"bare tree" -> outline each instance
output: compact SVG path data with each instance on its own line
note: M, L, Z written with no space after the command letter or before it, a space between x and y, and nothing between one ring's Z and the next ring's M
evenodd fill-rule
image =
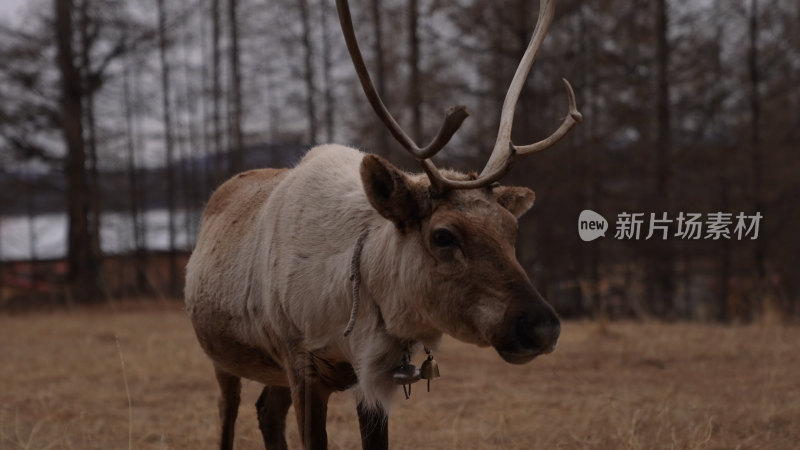
M194 167L190 162L200 158L204 160L207 144L204 133L198 131L197 123L198 119L198 102L203 102L202 95L203 88L198 89L191 75L194 71L189 56L192 51L192 34L188 23L184 23L182 27L181 47L182 65L183 101L186 133L188 134L188 147L184 153L185 162L182 166L184 175L183 182L185 197L185 219L184 223L186 230L187 236L196 236L198 223L191 211L197 208L204 201L205 189L207 179L206 164L201 167ZM200 120L204 120L204 116L200 114ZM205 81L201 75L201 83Z
M99 256L95 249L99 248L97 233L92 233L89 222L89 216L91 209L90 193L85 165L86 159L83 125L81 121L83 114L83 93L80 70L75 64L75 53L73 47L74 30L72 21L74 6L72 2L63 0L54 0L55 28L57 47L57 59L60 76L60 100L61 128L67 149L65 169L67 176L68 242L68 278L71 296L80 301L92 301L100 298L102 294L100 286L101 269Z
M214 151L216 155L215 184L220 182L225 175L223 171L224 164L223 157L221 121L221 106L220 63L221 56L220 47L220 41L219 0L211 0L211 7L210 12L212 27L212 60L211 73L212 85L211 89L212 103L212 127L214 146Z
M4 263L3 246L1 241L0 244L0 303L4 302L4 273L5 275L4 267ZM0 236L2 236L3 221L0 219ZM2 210L0 210L0 216L2 216Z
M385 56L384 57L383 34L382 5L382 0L371 0L371 5L373 28L373 47L374 71L378 95L382 98L386 98ZM378 140L375 152L382 155L387 156L389 143L386 131L382 129L378 131Z
M129 212L131 219L133 242L133 264L135 272L135 278L134 285L137 292L144 293L147 287L146 264L145 232L140 207L139 179L136 158L136 147L134 125L134 101L131 91L131 68L132 64L130 55L126 55L123 61L123 104L125 119L125 136L129 190ZM125 29L126 37L129 30Z
M409 22L408 21L409 55L408 63L410 69L409 90L409 103L412 113L412 125L411 127L413 139L418 142L422 141L422 101L421 88L419 44L418 31L418 0L408 0Z
M81 0L80 5L79 17L80 37L81 68L84 97L83 116L86 132L86 141L89 159L89 175L90 205L89 225L91 234L99 236L91 243L98 247L93 250L97 255L101 255L99 232L101 225L100 207L101 201L101 194L98 182L97 129L95 113L95 95L102 85L102 73L95 73L92 66L91 54L95 39L90 33L89 0Z
M4 281L5 271L3 248L2 242L0 242L0 303L4 302L4 289L5 285ZM3 221L0 219L0 236L2 236ZM0 213L2 212L0 209Z
M212 162L212 157L218 149L216 137L211 135L211 133L216 133L216 125L209 126L209 114L211 114L211 119L216 121L216 116L208 111L214 111L215 106L213 104L209 109L209 97L213 90L213 87L209 87L209 73L213 69L209 63L208 59L209 53L208 49L209 45L207 41L208 29L208 15L200 15L198 22L198 33L200 37L200 93L200 113L203 156L202 160L203 182L202 184L204 188L201 192L214 187L217 176L211 168Z
M672 144L669 65L670 61L670 46L668 41L669 25L669 13L667 7L667 0L656 0L656 22L655 27L656 55L657 91L656 101L657 131L655 139L655 203L664 211L670 211L670 184ZM650 259L653 273L653 279L651 285L658 307L663 308L663 313L674 314L674 275L673 271L674 259L670 246L660 241L655 241L653 247L654 253Z
M721 103L718 99L722 98L720 91L725 79L723 55L722 48L725 37L724 28L724 22L720 20L715 24L713 50L713 84L710 90L710 109L712 117L711 124L718 128L722 127L721 113L720 109ZM717 320L726 321L730 320L730 312L728 307L730 291L730 283L732 276L732 246L730 240L721 240L720 245L720 253L718 279ZM731 158L719 158L716 168L716 177L720 187L720 202L721 210L726 211L730 210L733 204L731 196ZM713 12L716 17L723 17L723 0L715 0L713 4ZM685 250L685 266L691 264L690 257Z
M38 239L38 234L36 228L36 209L34 203L34 193L35 189L34 182L30 177L26 177L25 184L25 204L27 216L28 234L28 249L30 256L30 279L32 287L36 290L39 280L39 272Z
M169 263L169 293L175 296L178 292L178 278L175 233L175 189L173 160L174 146L171 114L170 87L170 75L167 54L166 20L165 13L164 0L157 0L158 14L158 25L159 51L161 67L162 104L165 150L166 194L168 222L168 241Z
M306 112L308 124L308 139L311 144L317 144L317 121L315 107L315 97L316 91L313 60L314 61L312 37L312 32L308 0L298 0L298 5L302 27L302 41L304 64L304 76L306 91Z
M329 143L334 141L335 131L334 106L334 87L331 79L332 63L332 48L329 36L330 32L328 18L331 13L328 0L320 0L318 7L320 11L320 19L323 37L321 41L322 46L323 85L325 108L324 114L325 130L325 139Z
M759 92L761 81L761 74L759 64L759 42L758 0L750 0L748 21L749 35L748 62L749 84L751 173L753 208L765 216L765 203L763 198L762 185L763 159L761 149L761 97ZM753 256L756 273L759 281L763 281L766 274L765 261L765 240L761 239L756 242Z
M581 69L582 83L581 97L585 113L585 122L579 131L582 137L585 154L585 183L586 203L589 208L596 211L602 211L601 198L601 179L598 167L599 158L598 151L595 145L596 135L596 115L595 99L598 81L595 71L591 70L597 53L595 41L597 37L590 29L589 21L593 13L588 5L581 5L579 9L579 40L580 52L583 56ZM608 313L605 296L601 295L601 277L600 273L601 261L600 241L587 247L587 258L589 285L589 304L588 311L596 318L602 320L606 318Z
M231 90L232 102L231 121L232 134L231 163L231 171L236 174L244 169L244 149L242 125L242 110L241 87L240 61L238 16L237 11L238 0L228 0L229 29L230 35L230 52L229 50L231 73Z

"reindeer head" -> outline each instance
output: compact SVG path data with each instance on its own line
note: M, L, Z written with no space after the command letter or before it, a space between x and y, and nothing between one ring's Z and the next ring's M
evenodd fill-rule
M519 364L531 361L536 355L554 351L560 331L560 322L555 312L536 290L516 258L514 249L519 217L533 205L534 193L529 188L500 186L497 182L509 172L516 157L549 148L570 131L582 118L576 107L574 92L565 79L569 102L569 113L560 126L550 137L531 145L519 146L512 144L510 139L515 106L537 53L554 16L554 0L541 0L539 18L530 43L514 76L502 107L499 131L492 154L481 173L476 176L438 170L430 159L446 145L468 115L464 106L450 108L437 135L427 147L420 148L406 135L388 111L375 90L358 47L347 0L337 0L337 8L348 49L365 93L376 113L403 147L422 165L426 178L404 173L382 158L372 155L364 157L360 170L365 191L371 204L380 214L395 223L398 233L406 234L423 252L420 270L429 280L417 307L422 310L433 325L459 339L481 345L492 345L506 361Z

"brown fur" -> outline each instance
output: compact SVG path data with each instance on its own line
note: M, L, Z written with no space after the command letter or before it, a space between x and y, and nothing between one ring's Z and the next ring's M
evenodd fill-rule
M240 173L221 185L212 195L204 211L204 216L212 216L225 213L235 220L239 217L250 215L263 203L288 169L271 169L258 169Z

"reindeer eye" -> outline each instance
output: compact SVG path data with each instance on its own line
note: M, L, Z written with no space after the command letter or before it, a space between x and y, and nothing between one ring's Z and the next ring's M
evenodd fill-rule
M457 244L457 239L453 233L446 229L437 229L433 232L432 239L434 244L438 246L444 247L449 246L453 246Z

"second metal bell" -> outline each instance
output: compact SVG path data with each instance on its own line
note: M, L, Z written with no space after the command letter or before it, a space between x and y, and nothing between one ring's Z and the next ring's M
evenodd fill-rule
M437 361L431 356L428 357L421 366L420 370L420 374L421 378L429 380L439 378L440 374Z
M421 371L416 366L408 364L409 365L404 365L396 369L393 374L393 379L396 384L402 385L411 384L416 382L420 380L421 376Z

